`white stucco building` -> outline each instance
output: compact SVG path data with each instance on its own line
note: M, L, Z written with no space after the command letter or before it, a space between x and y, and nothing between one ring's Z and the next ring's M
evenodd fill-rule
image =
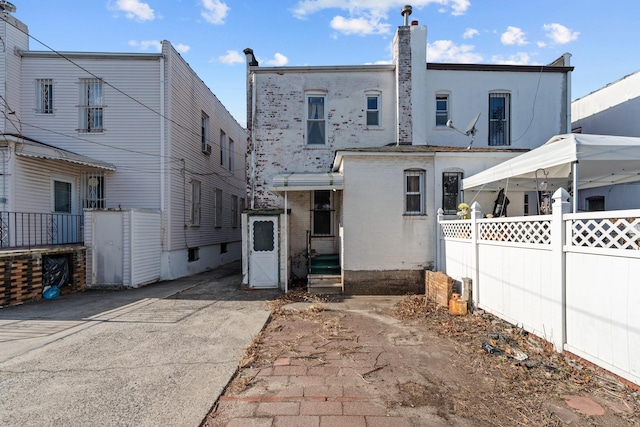
M28 27L3 9L0 24L3 46L0 56L0 166L3 172L0 183L0 209L8 218L16 212L35 213L50 223L62 215L69 217L75 231L72 241L82 243L82 232L87 239L87 282L100 285L135 285L197 273L240 258L241 254L240 214L245 200L245 172L246 132L168 41L162 41L162 51L158 53L118 53L33 51L29 49ZM2 237L15 240L10 222L2 221ZM3 240L3 247L16 243Z
M436 217L439 207L455 218L458 204L467 198L461 192L461 179L538 146L554 135L569 131L570 77L569 54L545 66L524 66L426 63L427 29L415 21L399 27L394 40L394 61L390 65L259 67L251 49L246 49L249 146L247 170L248 209L243 215L244 282L253 287L288 287L291 280L304 279L326 291L332 289L349 294L384 294L413 292L424 290L423 271L434 267ZM527 209L524 192L518 200L510 199L509 214L524 213ZM498 192L489 190L475 196L486 205L492 204Z
M572 119L572 131L578 133L636 137L640 137L640 75L640 71L637 71L573 101L571 105ZM636 183L627 183L584 190L580 191L578 202L579 209L584 211L601 210L632 209L640 208L640 185Z

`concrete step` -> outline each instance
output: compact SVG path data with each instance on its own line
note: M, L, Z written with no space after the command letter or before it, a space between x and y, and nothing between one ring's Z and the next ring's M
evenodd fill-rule
M315 294L341 294L343 290L341 279L341 275L337 274L308 274L308 292Z

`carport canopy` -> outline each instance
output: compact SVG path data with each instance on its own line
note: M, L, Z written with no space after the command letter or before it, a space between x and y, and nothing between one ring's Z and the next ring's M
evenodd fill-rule
M556 135L541 146L463 180L463 189L475 191L485 190L495 190L499 188L516 189L522 191L537 190L536 173L539 182L546 181L550 189L556 189L560 187L571 188L575 182L577 189L584 189L640 181L640 138L606 135L576 134Z
M302 191L325 190L344 190L344 181L342 173L329 173L292 173L277 175L273 177L271 190L275 192Z

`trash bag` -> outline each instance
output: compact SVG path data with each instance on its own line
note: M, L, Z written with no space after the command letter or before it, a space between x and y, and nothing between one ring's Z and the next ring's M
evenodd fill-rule
M46 289L43 293L43 297L46 299L52 299L56 298L60 296L60 291L59 287L54 285L47 288Z
M69 260L67 256L63 255L64 256L49 256L43 257L43 287L50 286L56 286L61 287L70 284L70 275Z

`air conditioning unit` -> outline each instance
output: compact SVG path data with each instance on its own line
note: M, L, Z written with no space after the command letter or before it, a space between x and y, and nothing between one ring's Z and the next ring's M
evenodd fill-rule
M202 146L202 152L205 154L210 155L212 151L212 149L211 144L207 143L203 143Z

